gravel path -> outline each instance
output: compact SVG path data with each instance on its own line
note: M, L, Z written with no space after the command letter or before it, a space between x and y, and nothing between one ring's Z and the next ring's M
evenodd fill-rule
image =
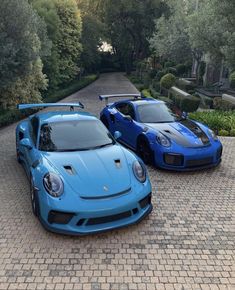
M75 237L59 235L45 231L37 220L32 214L29 195L29 185L24 172L20 165L15 161L15 139L14 132L16 124L0 130L0 289L116 289L120 290L129 289L178 289L182 290L195 289L235 289L235 199L235 138L223 138L224 152L222 164L218 168L191 173L173 173L148 167L153 187L153 197L154 209L151 215L139 224L127 228L93 236ZM82 101L87 109L98 116L104 104L98 100L98 94L115 93L135 93L137 89L120 73L102 74L98 81L62 101Z

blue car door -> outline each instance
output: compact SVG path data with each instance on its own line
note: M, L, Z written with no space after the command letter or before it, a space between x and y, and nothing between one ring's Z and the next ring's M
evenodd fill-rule
M138 135L138 123L136 123L135 118L135 112L133 106L129 103L125 102L121 102L116 105L117 112L114 117L115 117L115 128L122 133L121 140L122 141L128 145L134 148L135 148L136 144L136 139Z
M33 167L34 167L34 163L36 162L38 153L37 146L37 140L39 125L39 121L37 117L35 115L29 122L29 130L28 135L27 137L29 138L31 145L32 143L32 148L30 149L24 146L21 146L20 144L20 151L21 151L23 155L23 159L25 164L25 168L28 175L29 177L30 173L30 168Z

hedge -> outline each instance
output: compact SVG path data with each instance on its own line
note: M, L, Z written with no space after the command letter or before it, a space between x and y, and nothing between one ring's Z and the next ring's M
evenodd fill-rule
M160 83L161 87L166 88L164 89L169 89L173 86L174 86L176 81L176 77L173 74L169 73L165 75L161 78Z
M230 84L231 88L235 88L235 71L231 73L229 79L230 80Z
M184 97L184 96L177 95L174 97L174 101L175 105L181 109L181 111L189 112L193 112L197 110L200 104L200 98L193 96Z
M220 97L215 97L213 100L213 108L217 110L229 111L230 110L235 110L235 104L233 104L228 101L224 100Z
M98 75L89 75L84 77L80 80L79 81L75 81L68 86L68 87L61 89L56 92L55 92L44 98L43 97L43 102L47 103L52 102L56 102L76 92L85 87L94 81L98 78ZM10 110L0 111L0 128L4 126L10 125L12 123L18 121L35 112L35 110L26 110L20 111L14 108Z
M205 111L203 112L197 112L191 113L190 112L189 117L197 121L201 122L205 124L217 133L221 134L222 135L226 135L227 133L220 130L224 130L228 132L228 135L233 136L235 135L235 111L231 111L227 112L223 111L211 111L207 112Z

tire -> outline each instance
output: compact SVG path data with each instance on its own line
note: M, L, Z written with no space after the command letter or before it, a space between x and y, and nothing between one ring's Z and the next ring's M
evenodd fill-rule
M154 164L153 155L153 151L151 149L148 141L142 138L138 141L137 147L137 151L138 155L139 155L146 165L152 165Z
M105 125L108 130L109 130L109 123L106 117L104 116L103 115L100 119L104 125Z
M37 192L34 188L34 186L33 181L31 176L30 183L30 195L31 203L33 214L37 217L39 217L40 213L39 209L39 205Z

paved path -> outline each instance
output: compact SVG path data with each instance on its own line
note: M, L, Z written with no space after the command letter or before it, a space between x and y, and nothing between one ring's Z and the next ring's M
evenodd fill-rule
M14 134L15 124L0 130L0 289L115 289L119 290L136 289L178 289L182 290L195 289L235 289L235 244L235 138L223 138L224 150L224 156L222 164L218 168L192 173L172 173L149 168L153 189L154 210L150 216L138 225L97 235L81 237L64 236L50 233L44 230L36 218L32 215L29 194L29 185L23 170L17 163L15 159L15 141ZM83 102L88 110L98 115L103 105L97 98L98 93L135 92L135 88L120 74L106 74L93 84L68 98L67 101L79 100Z

